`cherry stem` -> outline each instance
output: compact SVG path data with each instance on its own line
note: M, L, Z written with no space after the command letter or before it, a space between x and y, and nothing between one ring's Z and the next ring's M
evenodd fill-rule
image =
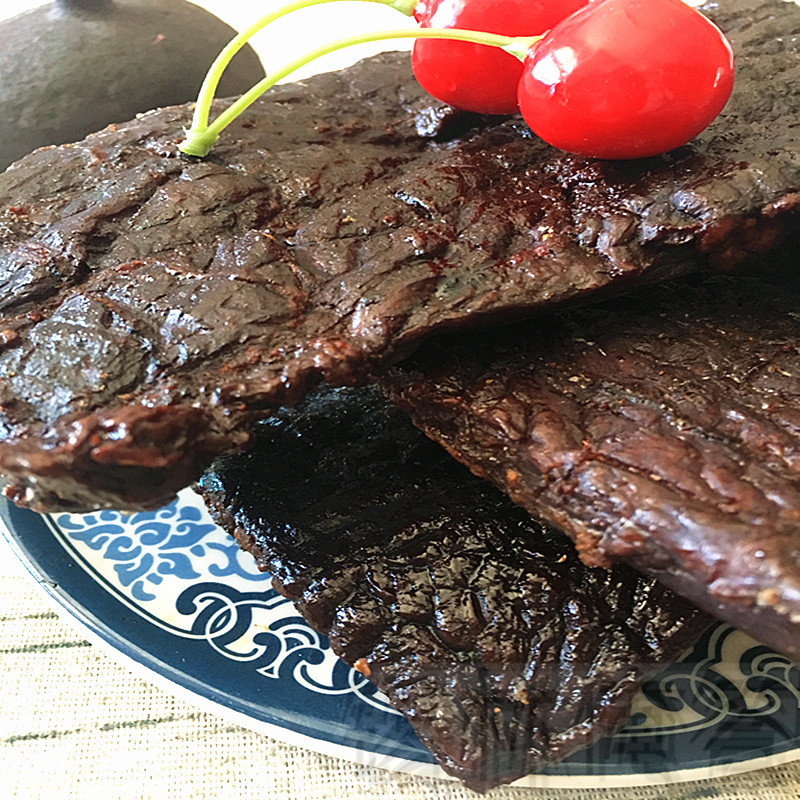
M327 3L336 2L341 0L296 0L258 19L229 42L213 62L207 73L198 95L192 122L191 130L203 130L207 127L211 105L223 73L233 58L248 42L256 34L273 22L296 11ZM361 0L384 5L399 11L407 16L412 16L418 0Z
M542 36L512 37L471 30L422 28L424 29L395 30L363 34L345 38L315 49L296 59L260 81L225 110L208 127L196 127L194 123L186 133L186 140L179 145L180 151L187 155L201 157L206 156L218 139L221 132L266 91L292 73L320 57L355 45L395 39L419 38L446 39L498 47L522 61L531 48Z

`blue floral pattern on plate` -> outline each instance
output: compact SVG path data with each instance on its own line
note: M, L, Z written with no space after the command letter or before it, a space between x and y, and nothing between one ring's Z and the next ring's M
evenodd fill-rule
M186 490L171 504L159 510L125 515L107 510L88 514L61 514L51 517L53 533L67 547L71 547L125 603L175 635L203 641L217 653L237 662L246 662L258 675L275 680L291 681L308 691L333 695L353 694L388 714L398 714L367 679L334 656L324 637L313 631L287 600L270 587L269 577L258 570L252 557L240 550L234 540L219 529L211 519L200 498Z

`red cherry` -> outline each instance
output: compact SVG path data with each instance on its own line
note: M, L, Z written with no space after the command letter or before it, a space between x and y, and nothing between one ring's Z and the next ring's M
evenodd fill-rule
M621 159L655 155L685 144L706 127L720 112L730 96L733 84L733 54L729 42L713 23L681 0L596 0L558 24L531 49L524 66L518 93L519 107L528 125L542 139L562 150L591 157Z
M440 100L461 109L482 113L499 114L517 114L517 87L523 67L517 58L497 48L463 42L426 39L416 41L412 53L412 68L418 81L426 91ZM423 28L457 28L513 36L542 34L573 12L586 4L587 0L421 0L413 14Z

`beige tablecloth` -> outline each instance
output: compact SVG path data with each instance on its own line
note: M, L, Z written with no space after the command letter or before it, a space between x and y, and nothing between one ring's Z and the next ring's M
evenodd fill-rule
M352 800L370 797L391 800L473 800L478 797L454 782L411 776L353 764L276 741L205 713L134 675L105 652L87 643L69 620L61 620L32 578L22 569L4 543L0 542L0 674L2 681L0 728L0 800L86 800L93 798L116 800ZM702 798L783 800L800 796L800 762L718 780L625 789L572 790L500 788L487 795L498 800L574 800L601 796L610 800L698 800Z

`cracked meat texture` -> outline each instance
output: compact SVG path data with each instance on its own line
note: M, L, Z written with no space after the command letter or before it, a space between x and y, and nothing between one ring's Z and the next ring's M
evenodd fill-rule
M561 527L575 540L587 564L607 564L620 559L653 576L721 618L729 620L777 650L800 658L800 363L800 269L795 244L785 263L749 276L694 278L653 288L636 306L619 301L547 318L475 341L429 343L425 352L386 377L395 401L412 415L417 424L475 472L490 479L533 514Z
M212 512L273 577L277 589L292 599L313 628L329 636L333 651L368 676L405 716L445 770L479 792L535 771L610 732L625 721L631 698L643 680L678 657L710 623L708 617L655 581L619 564L610 570L584 567L566 536L540 524L486 482L476 478L421 433L372 386L353 389L327 389L260 425L250 450L219 460L200 483Z
M737 88L724 115L690 145L661 157L632 162L598 162L560 154L532 137L519 119L500 120L459 114L426 98L413 81L403 54L384 55L343 71L276 88L236 122L204 162L179 157L175 141L190 118L189 106L159 110L71 145L37 151L0 175L0 469L9 478L8 497L35 508L156 507L195 478L214 456L244 446L252 421L298 399L316 382L350 383L409 351L432 330L515 318L547 307L684 273L708 263L724 269L776 244L797 221L800 198L798 7L772 0L734 0L708 10L730 35L738 58Z

